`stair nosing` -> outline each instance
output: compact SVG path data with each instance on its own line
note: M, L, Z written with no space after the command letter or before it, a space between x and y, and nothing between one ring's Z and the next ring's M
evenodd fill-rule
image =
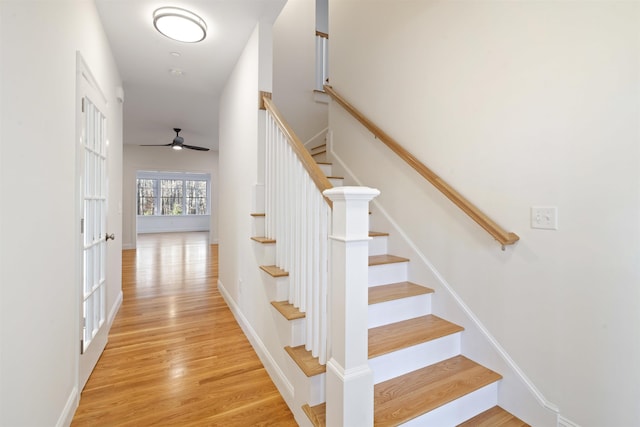
M326 365L320 364L317 357L315 359L311 354L311 352L306 350L304 345L295 347L287 346L286 345L285 350L307 377L310 377L322 374L326 372Z
M280 277L286 277L290 274L286 271L285 271L274 265L267 266L263 265L259 267L259 268L268 274L275 278Z
M368 292L368 304L373 305L401 299L434 293L433 289L416 284L408 281L394 283L369 287ZM387 295L376 295L384 293Z
M531 426L498 405L496 405L488 409L461 423L456 427L491 427L495 426L506 427L531 427Z
M302 312L292 304L287 301L272 301L271 304L285 319L289 320L293 320L305 318L306 314Z
M411 261L407 258L397 256L388 254L381 255L375 255L369 256L369 266L386 265L386 264L399 263L407 262Z
M310 405L306 404L302 406L303 411L307 416L313 425L315 427L326 427L326 403L322 403L311 407Z
M254 236L250 238L252 240L262 244L272 244L276 243L276 240L274 239L263 236Z
M369 359L392 353L396 351L436 340L440 338L462 332L464 328L432 314L421 316L369 329L368 334L368 340L369 346L368 351Z
M374 386L374 425L398 425L420 416L489 385L501 379L501 375L461 355L454 357L383 382ZM408 401L407 397L413 393L421 397ZM393 419L381 416L382 412L393 414Z

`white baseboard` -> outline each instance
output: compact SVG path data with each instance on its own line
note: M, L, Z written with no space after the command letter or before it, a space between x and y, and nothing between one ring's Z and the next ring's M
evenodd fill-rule
M68 427L71 423L74 415L79 403L79 395L78 390L76 386L74 386L69 396L62 412L57 422L56 423L56 427Z
M580 427L579 425L572 422L561 416L558 416L557 425L559 427Z
M110 329L112 324L118 311L122 304L123 300L123 293L121 289L120 291L117 298L110 311L107 320L108 324L107 326L110 331Z
M125 250L136 249L136 244L134 243L123 243L122 245L122 249Z
M218 280L218 288L225 301L229 307L241 328L247 337L272 380L289 406L294 400L294 387L271 355L269 351L241 311L239 307L232 298L220 280Z

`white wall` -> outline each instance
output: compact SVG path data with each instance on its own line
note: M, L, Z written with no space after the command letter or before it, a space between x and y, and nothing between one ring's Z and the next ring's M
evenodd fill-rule
M136 172L140 170L149 171L159 171L209 173L211 177L211 213L209 222L206 226L209 231L210 243L218 243L218 152L214 151L205 152L188 150L175 151L164 147L142 147L126 143L124 148L123 207L124 214L123 223L123 246L130 249L136 247Z
M80 266L76 263L79 238L76 207L76 51L80 51L108 100L109 175L110 203L108 218L109 233L122 234L120 218L122 162L122 106L115 98L116 88L121 82L93 1L0 1L0 88L0 132L1 138L0 191L3 207L0 222L0 424L8 426L52 426L69 424L79 397L76 382L80 337L79 330L80 286L77 273ZM117 240L109 244L107 312L111 312L121 292L121 243Z
M276 105L303 143L313 137L327 127L328 119L327 104L316 102L313 91L315 87L315 44L316 12L315 1L303 0L289 0L278 17L273 27L273 100Z
M264 209L259 202L262 198L257 194L262 183L263 155L260 142L265 124L265 112L258 110L258 91L270 91L271 61L271 24L261 22L253 33L227 82L220 101L219 127L220 131L220 176L225 185L220 186L219 243L219 279L218 286L277 387L294 412L302 413L300 407L292 407L293 391L290 382L288 368L291 363L284 350L284 345L278 334L274 316L279 316L270 305L268 286L275 286L261 275L259 268L262 249L250 239L254 234L254 220L250 214Z
M335 151L363 184L382 190L377 202L408 235L441 276L441 282L424 283L442 292L444 282L451 286L549 401L559 406L561 415L583 427L640 425L640 364L640 158L639 121L640 105L640 2L609 2L467 1L453 2L341 1L330 1L331 84L357 107L505 228L520 235L522 241L504 251L480 228L434 190L336 106L329 109ZM558 206L559 230L531 230L529 208L536 205Z

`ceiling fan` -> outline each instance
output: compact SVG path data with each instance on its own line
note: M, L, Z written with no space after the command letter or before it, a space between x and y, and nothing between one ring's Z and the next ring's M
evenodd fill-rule
M172 142L168 144L145 144L141 146L169 146L176 150L180 150L184 148L201 151L209 151L210 149L208 148L184 144L184 137L179 136L180 128L172 128L176 133L176 135Z

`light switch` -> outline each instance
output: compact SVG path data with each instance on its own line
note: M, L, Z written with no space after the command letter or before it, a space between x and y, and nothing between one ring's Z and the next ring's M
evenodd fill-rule
M558 230L558 222L557 207L547 207L535 206L531 208L531 228L538 229L545 229Z

